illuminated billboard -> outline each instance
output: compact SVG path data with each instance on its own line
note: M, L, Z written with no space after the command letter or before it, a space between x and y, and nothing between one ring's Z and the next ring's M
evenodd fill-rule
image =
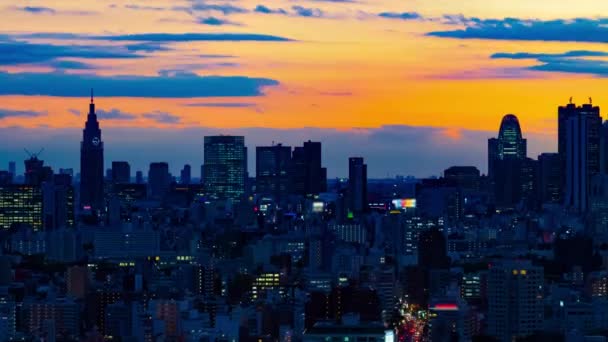
M414 198L406 198L404 199L396 199L392 200L392 203L395 209L407 209L416 208L416 199Z
M324 211L324 202L313 202L312 205L312 211L315 213L320 213Z

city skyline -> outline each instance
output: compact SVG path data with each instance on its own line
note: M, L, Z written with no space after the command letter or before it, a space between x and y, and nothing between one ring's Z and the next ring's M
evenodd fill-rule
M402 175L429 176L461 159L485 171L485 153L476 143L492 136L502 115L516 114L530 143L530 154L555 150L555 107L573 96L577 104L587 103L590 95L599 106L606 101L597 90L605 85L604 19L595 17L607 4L586 0L572 7L562 3L511 1L473 1L462 7L445 2L345 1L156 1L152 3L139 1L91 2L34 2L0 8L7 20L0 25L0 48L8 52L0 61L0 82L5 85L0 108L1 164L22 158L22 149L49 146L57 157L51 164L75 168L78 161L64 158L75 151L58 140L75 140L86 111L83 107L90 87L97 88L101 120L108 131L107 160L125 159L111 144L129 143L137 151L153 146L170 163L175 174L183 163L195 164L202 154L179 137L201 144L202 136L220 134L245 135L251 147L271 144L272 140L291 146L311 138L325 143L329 177L347 175L347 162L331 164L354 143L370 163L370 176ZM394 165L395 154L417 162ZM155 159L148 155L145 162L132 161L137 169ZM435 152L446 148L453 149L449 154ZM180 146L179 155L171 155Z

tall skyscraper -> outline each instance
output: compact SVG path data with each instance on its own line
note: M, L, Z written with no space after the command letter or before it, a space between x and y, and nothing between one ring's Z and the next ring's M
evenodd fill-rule
M101 131L95 110L93 95L91 93L91 102L89 106L89 111L83 134L83 139L81 143L80 172L81 172L80 185L80 204L82 208L89 208L93 210L101 210L105 207L104 202L104 153L103 142L101 139Z
M495 202L498 207L505 208L510 208L517 204L525 195L525 189L527 189L523 181L528 178L521 171L530 169L525 167L527 148L527 140L523 138L518 118L515 115L509 114L503 117L497 138L492 138L488 140L488 174L493 190Z
M25 184L39 187L43 182L51 180L53 175L53 170L48 166L44 166L44 161L38 158L38 154L30 154L30 158L24 161L25 167Z
M481 175L479 169L473 166L452 166L444 171L444 178L452 182L457 186L466 189L479 190L481 181Z
M562 202L561 163L560 158L558 153L544 153L538 156L538 196L541 203L549 203L558 204Z
M360 213L366 211L367 207L367 166L364 162L364 159L360 157L351 157L349 160L349 169L348 192L349 209L355 213Z
M143 176L143 172L141 171L136 171L136 184L142 184L144 183Z
M12 176L14 179L17 175L16 174L16 163L14 161L10 161L9 164L9 172Z
M256 147L256 192L260 194L272 196L279 201L289 194L289 175L291 160L291 147L279 144L277 145Z
M130 183L131 176L129 163L125 161L112 161L112 183L117 184L123 184Z
M43 225L45 230L51 230L63 228L70 228L74 226L74 189L72 185L72 177L67 174L58 174L53 177L52 181L46 182L42 185L43 203Z
M602 123L599 107L588 104L578 107L571 103L565 107L560 107L558 112L559 150L560 158L565 161L565 193L564 204L575 211L584 212L588 209L589 191L592 176L600 172L600 130Z
M149 168L148 179L149 197L153 199L162 199L169 189L171 182L171 178L168 165L166 162L159 162L155 163L151 163Z
M180 176L180 183L183 184L187 185L191 183L191 166L188 164L186 164L181 171Z
M320 142L315 142L309 141L304 143L302 147L295 147L292 154L292 188L291 192L300 195L309 195L316 194L327 191L327 170L322 167L322 147Z
M544 319L543 292L544 278L543 267L534 266L528 261L512 261L514 262L493 263L489 269L487 290L488 294L488 334L500 341L512 341L518 338L529 336L535 332L542 330Z
M245 192L245 183L247 175L247 150L245 146L243 136L206 136L204 139L204 179L203 183L206 192L212 196L219 198L226 199L239 200Z

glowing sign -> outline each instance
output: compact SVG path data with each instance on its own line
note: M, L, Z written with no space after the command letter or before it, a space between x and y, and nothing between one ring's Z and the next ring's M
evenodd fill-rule
M312 205L312 211L316 213L320 213L324 211L324 202L313 202Z
M458 310L458 306L457 304L449 303L439 303L441 304L437 304L432 307L431 306L431 310L440 311L456 311Z
M396 210L397 209L401 209L416 208L416 199L414 198L407 198L405 199L393 199L392 203Z

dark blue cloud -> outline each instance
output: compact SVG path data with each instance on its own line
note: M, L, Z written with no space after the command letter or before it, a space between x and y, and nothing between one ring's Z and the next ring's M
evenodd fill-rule
M163 7L153 6L144 5L132 4L125 4L123 8L135 10L152 11L163 11L167 9L168 8ZM116 6L117 5L112 5L109 7L115 8Z
M74 97L80 97L86 95L86 89L94 88L97 93L103 96L148 97L167 98L220 97L243 96L257 96L262 95L262 87L279 85L278 81L265 78L253 78L242 76L199 76L192 74L162 75L156 76L107 76L55 73L14 73L0 72L0 95L40 95Z
M18 7L15 9L22 11L35 14L54 14L57 12L52 8L48 7L36 6L27 6L23 7Z
M218 26L231 25L235 25L234 23L228 20L215 17L207 17L205 18L200 18L198 19L198 23L205 25Z
M53 60L43 64L43 65L59 70L70 70L68 69L77 70L92 70L97 68L90 64L77 61L67 60Z
M521 40L538 41L596 42L601 43L608 43L608 19L604 18L597 19L579 18L569 20L565 19L547 20L510 18L498 19L487 19L460 17L455 16L450 18L454 23L459 23L467 27L463 29L429 32L429 36L463 39Z
M423 18L419 13L413 12L383 12L377 15L381 16L380 17L392 19L409 20L418 20Z
M598 51L576 50L560 53L527 53L523 52L513 53L495 53L490 57L496 59L528 59L535 60L538 64L523 69L528 70L550 72L576 73L585 74L589 74L601 77L608 77L608 62L603 60L591 59L586 59L586 57L603 57L608 56L608 52Z
M213 11L220 12L225 15L244 13L246 13L249 11L247 9L230 4L226 3L227 4L220 4L208 3L207 1L195 0L188 8L193 11Z
M143 114L143 118L144 117L159 123L170 124L176 124L180 122L181 121L180 117L177 116L166 112L156 111L155 112L147 113Z
M256 41L265 42L263 41L277 42L290 41L290 39L278 36L261 34L233 33L145 33L141 34L109 35L92 37L95 39L113 41L134 41L157 42L180 42L203 41Z
M237 102L232 103L228 102L229 103L192 103L186 104L186 106L193 107L204 107L219 108L217 107L224 108L242 108L255 107L256 105L255 103Z
M316 18L324 17L324 13L321 9L315 8L308 8L301 6L292 6L292 9L297 16L308 17L318 17Z
M36 117L45 115L48 113L45 111L21 110L16 110L10 109L0 108L0 119L2 119L10 117Z
M141 56L128 51L122 51L118 48L95 46L63 45L40 44L12 41L0 41L0 65L13 65L39 63L49 62L61 58L105 59L109 58L113 59L117 58L121 59L126 58L137 58Z
M257 5L254 10L254 12L266 14L280 14L287 15L288 13L287 11L281 8L273 9L268 7L264 5Z
M528 53L524 52L510 53L496 53L490 56L495 59L533 59L556 58L562 58L585 57L595 57L608 56L608 52L599 51L581 50L575 50L562 53Z
M125 46L126 49L130 51L137 52L145 52L149 53L161 51L167 51L171 50L171 49L162 43L154 42L141 42L143 43L130 44Z
M131 120L136 118L136 116L132 114L118 110L119 109L112 109L108 111L106 111L102 109L98 109L97 108L96 113L100 119L117 120Z
M68 112L76 116L80 116L81 112L81 111L77 109L72 108L68 110Z

